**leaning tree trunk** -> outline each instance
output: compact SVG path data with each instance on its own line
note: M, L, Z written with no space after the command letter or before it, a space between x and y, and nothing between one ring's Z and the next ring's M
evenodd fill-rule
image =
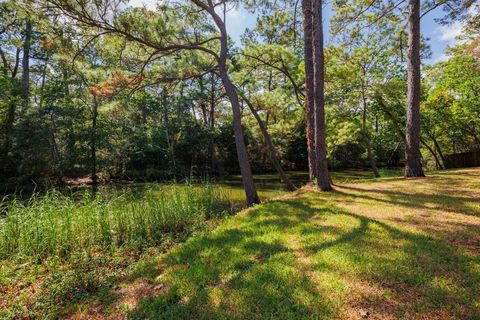
M241 122L241 109L238 95L234 86L228 74L227 63L228 44L226 27L224 22L215 11L213 7L210 7L208 11L214 20L220 32L220 54L218 58L218 67L221 80L232 107L233 115L233 124L237 154L239 164L246 196L246 202L249 206L260 202L255 186L246 148L243 130Z
M408 46L408 80L407 103L406 143L406 149L405 154L406 158L405 177L424 177L421 159L420 146L420 86L421 82L420 65L420 0L409 0L408 31L409 31Z
M435 161L436 167L441 169L442 165L439 158L438 158L437 154L433 148L429 145L428 144L424 139L420 139L420 143L430 152L433 157Z
M289 191L297 190L295 186L290 180L283 169L278 158L277 154L270 135L265 124L260 117L250 101L242 94L240 93L243 100L244 100L254 116L259 126L263 136L264 136L265 144L267 148L270 160L271 160L272 164L279 174L281 178L285 183Z
M312 8L312 4L311 0L302 0L302 8L304 24L304 53L306 98L305 102L306 110L306 121L307 127L306 132L307 142L308 158L309 176L310 182L314 180L316 172L315 165L315 136L314 125L315 121L314 104L314 75L313 52L313 31Z
M315 162L317 183L321 190L328 191L332 189L330 182L330 178L328 168L326 144L326 134L325 113L324 106L325 102L324 97L324 55L323 32L322 7L322 0L313 0L313 45L314 67L314 97L315 119Z
M439 144L437 139L435 137L431 132L427 132L428 135L431 140L433 141L435 150L435 155L436 155L438 151L438 155L440 159L436 160L437 162L437 169L441 169L440 170L447 168L445 166L446 162L445 158ZM441 163L440 161L441 158Z
M230 79L226 71L226 64L224 67L220 67L220 75L227 95L231 103L233 111L233 124L238 160L239 164L246 196L247 205L252 205L260 202L255 186L246 148L241 120L241 112L239 100L233 84Z

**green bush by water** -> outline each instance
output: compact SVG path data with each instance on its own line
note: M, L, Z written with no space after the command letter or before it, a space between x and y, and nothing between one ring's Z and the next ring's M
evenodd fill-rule
M126 193L115 197L99 196L93 197L87 192L80 195L64 195L55 191L42 195L34 195L28 201L13 199L3 205L4 216L0 218L0 260L13 257L42 259L51 256L67 257L74 252L105 250L110 250L121 247L137 249L161 244L173 238L187 235L203 225L206 220L223 216L231 213L231 207L227 196L217 188L207 185L201 186L179 185L150 189L140 195Z

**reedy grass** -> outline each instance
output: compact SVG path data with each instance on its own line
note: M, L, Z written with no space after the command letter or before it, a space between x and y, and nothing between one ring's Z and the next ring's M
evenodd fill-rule
M166 187L151 188L140 195L127 192L115 197L103 196L92 196L87 190L79 194L66 195L56 191L50 191L43 195L35 194L26 201L13 197L2 204L4 216L0 218L0 259L17 258L24 260L41 260L51 256L67 257L76 252L94 252L100 250L114 250L120 247L139 249L159 245L172 238L190 234L209 219L231 214L231 206L225 193L211 185L175 185Z

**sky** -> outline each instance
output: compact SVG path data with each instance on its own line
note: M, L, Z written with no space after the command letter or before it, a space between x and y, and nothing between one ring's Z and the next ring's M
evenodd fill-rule
M442 17L443 13L440 7L422 17L421 26L422 35L428 39L432 53L431 58L423 62L427 64L431 64L439 61L446 60L447 56L445 50L447 46L456 44L456 37L461 34L462 28L461 23L454 23L451 25L443 26L434 21L435 19ZM249 12L241 8L233 8L228 11L226 21L227 30L230 36L234 41L237 46L240 45L240 37L247 28L254 28L256 20L256 15ZM145 6L151 9L155 9L158 0L130 0L130 6ZM328 6L326 7L324 20L328 24L330 14ZM324 28L328 31L328 25ZM325 39L328 39L328 35L326 35Z

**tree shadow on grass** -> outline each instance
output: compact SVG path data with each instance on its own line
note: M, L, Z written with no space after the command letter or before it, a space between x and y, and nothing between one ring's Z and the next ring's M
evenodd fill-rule
M342 269L342 265L354 268L355 277L383 289L395 306L385 311L392 313L398 318L412 318L416 317L437 318L480 319L480 255L466 252L439 239L436 234L428 235L399 227L392 223L371 218L343 210L337 209L336 214L350 220L355 227L339 235L333 240L315 243L315 230L308 231L314 235L304 243L306 251L313 256L316 264L313 268L318 272L331 272L332 268L336 268L339 276L352 274L351 270ZM375 304L372 297L366 296L360 304L366 307L373 307L372 313L377 308L384 312L386 303L384 296ZM325 260L327 250L334 252L338 261L348 261L344 264ZM476 252L480 252L479 246Z
M480 204L480 199L469 197L452 196L444 194L432 194L419 192L411 193L406 193L398 191L358 188L351 186L341 186L341 188L336 190L337 193L345 197L371 200L396 205L418 209L425 209L430 210L435 209L452 211L457 213L475 216L480 216L480 209L475 209L470 207L469 204L476 203ZM361 194L351 193L352 192L361 192ZM375 193L378 197L371 195Z
M164 260L165 268L161 280L167 289L145 300L129 316L134 319L325 319L345 316L343 309L349 304L361 305L374 314L393 317L406 317L475 319L480 317L478 303L480 295L480 261L478 256L470 255L431 236L338 208L330 197L314 199L308 196L297 199L276 201L262 205L243 217L236 217L213 233L191 239L168 254ZM379 288L384 294L373 297L368 292L350 297L351 283L363 281ZM298 258L294 250L303 250L308 262L306 267ZM301 246L296 249L287 244L290 238L298 240ZM321 278L311 277L311 271Z
M293 250L289 248L283 236L300 224L304 224L313 213L309 212L298 212L294 214L281 202L272 202L250 212L247 216L230 221L229 226L202 237L193 238L184 245L172 251L165 260L167 266L163 277L168 288L166 292L143 302L141 306L129 316L136 319L286 319L332 318L337 310L330 298L317 289L317 285L307 274L300 272L299 263Z

